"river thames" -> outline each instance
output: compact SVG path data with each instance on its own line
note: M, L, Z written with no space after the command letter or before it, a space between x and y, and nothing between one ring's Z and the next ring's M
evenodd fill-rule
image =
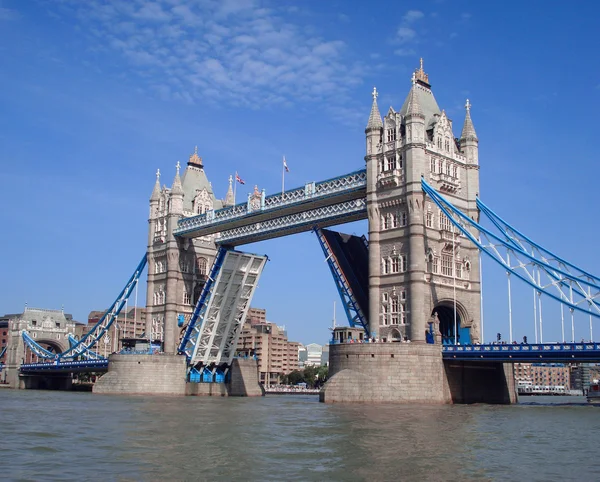
M469 406L333 405L320 404L315 396L270 396L255 399L182 397L178 398L105 396L73 392L21 391L1 389L0 480L92 480L97 481L162 480L233 480L382 481L387 480L434 481L534 480L538 481L599 480L600 407L586 405L584 397L526 397L521 404L510 406L473 405Z

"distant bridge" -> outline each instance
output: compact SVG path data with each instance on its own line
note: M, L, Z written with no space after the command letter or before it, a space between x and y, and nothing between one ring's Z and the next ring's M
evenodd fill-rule
M480 361L484 362L495 361L514 363L524 362L528 363L537 362L549 363L556 362L570 363L579 362L600 362L600 343L548 343L544 344L495 344L473 345L443 345L442 350L443 360L470 361Z

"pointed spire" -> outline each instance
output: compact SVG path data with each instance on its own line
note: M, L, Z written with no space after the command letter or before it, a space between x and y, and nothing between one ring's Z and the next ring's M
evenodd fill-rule
M406 116L420 116L424 118L423 111L421 107L416 89L417 89L417 77L414 72L411 79L412 83L412 86L409 94L407 106Z
M184 194L181 181L179 172L180 170L180 165L179 160L176 165L176 176L175 176L171 190L172 195L173 194L178 194L182 195Z
M191 165L195 167L203 168L203 162L202 158L198 155L198 148L199 147L195 146L194 152L189 158L188 165Z
M160 195L160 169L157 169L156 176L156 180L150 200L158 200Z
M227 206L233 206L235 203L233 189L233 176L229 175L229 185L227 193L225 198L224 203Z
M465 106L466 111L466 115L461 136L460 140L478 140L470 114L471 106L470 102L467 98Z
M377 101L378 93L375 86L372 93L373 98L373 102L366 130L382 128L383 125L380 113L378 108Z

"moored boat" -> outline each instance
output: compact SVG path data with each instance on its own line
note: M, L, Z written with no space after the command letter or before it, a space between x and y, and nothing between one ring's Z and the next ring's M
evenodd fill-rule
M590 403L595 403L600 404L600 384L598 383L592 383L589 387L587 395L587 401Z

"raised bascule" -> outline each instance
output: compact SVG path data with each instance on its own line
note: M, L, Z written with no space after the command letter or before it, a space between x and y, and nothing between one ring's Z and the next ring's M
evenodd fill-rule
M235 249L245 244L306 231L314 231L328 263L351 327L361 329L361 342L330 345L330 378L319 395L323 402L511 403L516 395L510 362L525 361L600 361L600 344L574 342L574 312L589 314L592 340L592 318L600 317L600 279L546 250L506 222L480 200L478 141L467 99L466 114L460 137L454 137L452 120L439 108L422 64L413 74L410 91L399 111L391 107L382 119L378 106L376 88L366 130L365 169L269 196L256 186L245 203L236 204L231 179L225 200L217 199L205 174L203 160L194 151L181 178L179 163L172 187L161 186L159 172L150 200L149 231L146 254L108 312L82 341L68 336L69 345L55 351L42 347L26 326L20 332L23 350L28 349L40 362L20 365L14 355L7 364L13 380L46 372L106 371L93 390L100 393L154 393L224 395L261 395L254 359L235 356L237 340L261 274L269 258ZM148 266L146 332L151 349L147 353L113 354L107 361L94 351L136 287L147 262ZM489 256L507 273L509 282L509 345L483 345L481 256ZM510 277L521 279L534 290L536 309L536 343L513 345L513 322L510 307ZM542 318L542 295L561 303L562 343L544 344ZM369 238L342 234L326 228L367 218ZM571 343L565 343L565 311L571 318Z

